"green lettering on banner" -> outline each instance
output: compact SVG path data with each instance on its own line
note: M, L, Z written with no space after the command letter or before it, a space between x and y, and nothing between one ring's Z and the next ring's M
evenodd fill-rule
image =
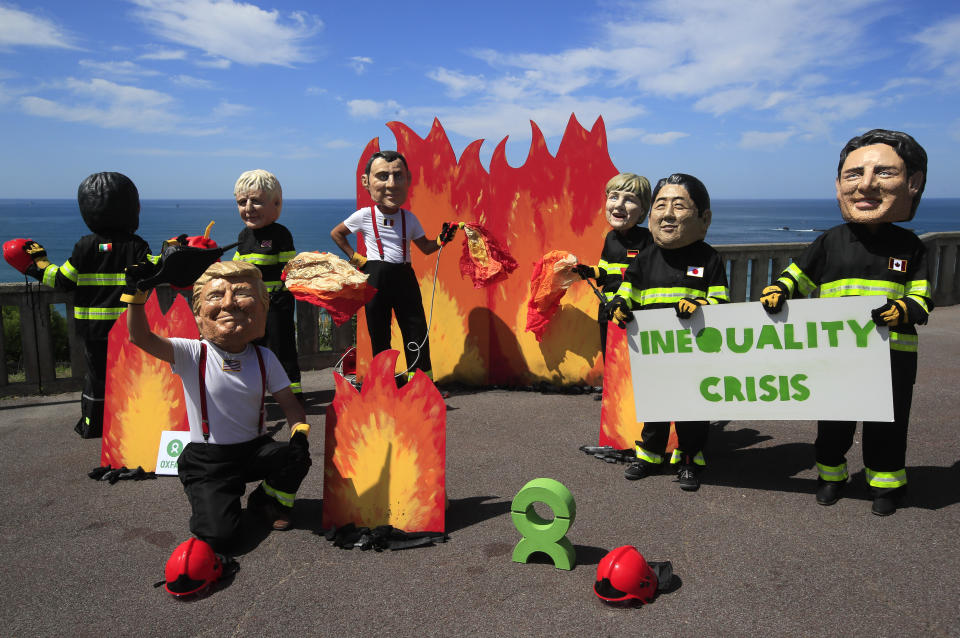
M688 329L684 329L676 331L676 344L678 353L693 353L691 331Z
M647 331L642 331L639 333L641 349L642 354L646 355L650 355L649 332Z
M806 322L807 332L807 349L813 349L817 348L817 326L815 322Z
M762 326L757 341L756 349L760 350L767 345L772 345L774 349L783 349L774 325L769 324Z
M657 354L659 350L666 354L672 354L674 351L674 346L673 331L668 331L664 333L657 331L652 331L651 338L651 349L654 354Z
M856 320L850 318L847 322L856 337L856 346L859 348L863 348L868 346L869 335L875 325L873 321L869 320L862 326L859 325Z
M789 381L788 377L782 375L779 376L780 400L783 401L790 401L789 388Z
M801 383L808 379L807 375L803 374L796 374L789 380L795 392L792 396L793 399L797 401L806 401L810 396L810 392L808 388Z
M733 400L742 401L746 398L741 391L741 385L739 380L735 377L729 376L724 376L724 399L727 403Z
M828 340L830 348L835 348L839 346L837 332L843 329L843 321L825 321L821 323L821 328L828 333Z
M715 353L719 352L722 346L722 335L718 329L710 327L705 327L697 334L696 339L697 346L700 351L706 353Z
M759 384L764 393L759 397L761 401L768 402L776 400L777 396L777 390L773 383L776 379L776 377L772 375L765 375L760 378Z
M801 349L804 347L802 343L794 340L794 326L791 324L784 324L784 344L786 349Z
M755 378L751 376L746 377L747 399L750 402L756 402L757 399L755 383Z
M710 391L711 387L720 382L719 377L707 377L700 382L700 394L707 400L713 402L718 402L722 401L721 395Z
M750 327L744 328L743 335L743 343L737 344L735 338L736 329L732 327L728 327L726 331L727 346L732 352L740 354L748 352L753 345L753 328Z

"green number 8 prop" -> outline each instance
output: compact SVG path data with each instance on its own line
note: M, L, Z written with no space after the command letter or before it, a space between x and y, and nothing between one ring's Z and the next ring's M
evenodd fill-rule
M530 481L516 494L511 506L511 515L516 528L523 537L514 549L512 557L513 562L526 563L534 552L542 552L548 555L557 569L571 570L575 564L575 550L566 535L575 519L576 509L572 494L564 485L553 479L547 478L538 478ZM538 502L543 503L551 508L554 514L554 520L545 520L536 513L533 505Z

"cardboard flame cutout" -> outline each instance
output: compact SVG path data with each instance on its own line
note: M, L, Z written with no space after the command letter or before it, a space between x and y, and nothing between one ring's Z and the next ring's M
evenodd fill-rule
M388 524L408 532L427 531L445 532L445 404L439 392L426 375L419 371L403 388L397 389L393 372L399 352L387 350L375 357L360 393L340 375L335 373L336 394L326 413L322 527L327 528L351 523L371 527Z
M435 120L426 138L420 138L407 126L396 121L388 124L413 174L407 207L417 215L429 236L436 236L444 220L479 223L490 230L519 264L516 272L496 285L476 290L469 279L462 279L448 251L442 251L430 335L434 379L472 384L526 384L540 379L562 384L599 383L601 372L595 298L586 286L572 286L542 342L525 330L527 297L533 264L551 249L567 249L586 263L597 263L608 226L604 216L605 183L618 172L608 156L604 125L600 118L588 132L572 115L555 156L550 154L541 130L531 121L532 143L525 164L515 168L506 163L506 137L493 150L489 171L481 164L479 153L483 140L471 142L458 160L439 121ZM435 259L412 250L412 258L426 305L431 300ZM377 139L371 140L357 161L357 208L373 203L359 182L368 157L381 148ZM359 371L362 376L372 356L363 313L358 328ZM393 347L402 349L399 332L394 325Z
M189 431L181 379L172 373L169 364L153 357L129 342L125 312L115 323L108 336L108 360L105 393L104 426L101 451L101 465L109 465L114 468L142 466L145 471L155 471L161 432L168 430ZM166 315L161 312L155 292L147 301L145 310L149 323L156 334L166 337L198 338L197 324L186 300L179 294Z

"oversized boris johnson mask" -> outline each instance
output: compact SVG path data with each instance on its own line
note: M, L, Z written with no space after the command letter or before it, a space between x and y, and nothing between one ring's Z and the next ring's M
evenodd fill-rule
M705 238L712 217L709 196L705 187L698 179L690 175L677 173L659 180L653 192L653 202L650 216L649 229L656 245L666 249L679 249Z
M914 139L905 133L876 129L849 141L841 153L836 184L837 199L844 221L865 224L876 224L907 221L913 218L925 185L926 166L927 160L925 151Z
M198 279L193 288L193 308L198 329L202 338L228 352L241 353L248 344L264 335L269 296L259 270L250 263L231 261L215 263Z

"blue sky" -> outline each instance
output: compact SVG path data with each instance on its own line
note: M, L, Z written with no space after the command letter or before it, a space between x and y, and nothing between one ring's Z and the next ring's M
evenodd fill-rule
M926 196L960 197L960 6L956 2L675 0L617 1L358 2L194 0L41 0L17 4L0 0L1 198L73 197L78 183L91 172L117 169L133 178L145 198L230 198L235 177L244 170L262 167L277 173L287 198L353 197L353 173L359 153L371 138L380 137L382 148L396 147L386 122L399 119L424 136L436 116L445 128L458 155L472 140L484 138L483 160L506 135L508 161L521 165L529 148L531 119L541 128L553 153L572 112L587 129L603 116L612 160L619 169L658 178L678 170L699 176L715 197L832 197L837 155L845 140L874 126L904 130L915 136L931 157Z

